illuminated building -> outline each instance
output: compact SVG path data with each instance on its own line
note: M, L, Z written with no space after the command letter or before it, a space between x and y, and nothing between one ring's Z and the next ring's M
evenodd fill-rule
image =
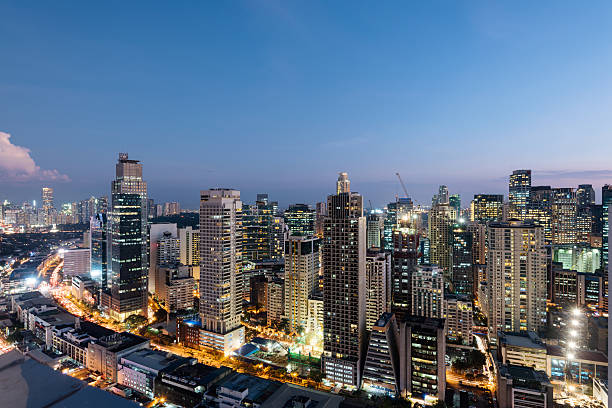
M324 219L327 213L326 203L322 202L318 202L316 205L315 216L315 232L317 237L323 238L324 230Z
M473 320L473 312L472 303L467 297L454 295L455 294L446 294L444 300L444 317L446 321L446 332L447 338L457 341L461 341L462 344L471 345L473 340L472 334Z
M551 215L552 239L552 244L575 244L577 241L577 205L576 194L573 188L554 188L552 191Z
M90 272L90 248L79 248L77 249L69 249L64 251L63 256L64 260L63 273L63 277L70 277L80 275L84 275L89 276Z
M351 192L350 191L350 181L348 178L348 174L345 172L340 172L337 180L336 187L336 194L347 193Z
M450 244L451 240L451 227L454 223L456 219L456 213L454 208L447 204L435 204L429 212L428 229L428 238L430 242L430 262L439 266L443 269L449 281L452 269L452 248Z
M239 191L227 189L213 189L201 191L200 202L200 215L199 219L200 229L200 311L201 325L200 340L202 346L218 350L227 355L233 350L238 348L244 343L244 328L241 324L242 309L242 204Z
M528 204L526 218L533 220L533 222L542 227L544 232L544 241L547 245L552 243L553 239L553 212L552 208L553 202L553 189L549 186L533 186L530 191L530 200Z
M458 194L454 194L449 196L449 205L454 208L456 215L457 220L460 216L461 212L461 202L460 195Z
M444 275L443 270L435 265L420 265L412 272L411 279L411 315L437 318L442 318L444 315L444 306L443 302L444 296Z
M514 218L523 220L527 218L527 206L530 201L531 179L531 170L515 170L510 176L509 185L510 218Z
M368 250L375 248L381 248L381 238L383 233L384 223L384 219L380 213L374 212L370 212L367 217L367 246Z
M42 208L45 218L45 224L50 225L52 222L52 214L54 207L54 193L53 188L47 187L42 187Z
M290 329L296 332L298 327L306 329L308 322L308 299L314 292L317 286L319 266L319 252L320 240L317 238L302 236L289 236L285 242L285 273L284 306L285 316L289 321Z
M601 266L601 248L593 248L587 245L559 245L552 248L552 257L553 261L562 263L564 269L574 270L578 272L591 273L595 273Z
M576 191L577 203L578 207L585 207L590 206L595 204L595 192L591 184L581 184Z
M541 371L537 371L532 368L512 365L500 365L497 375L497 400L500 408L553 408L554 404L553 399L553 387L545 373Z
M276 259L282 259L283 253L283 240L284 228L282 218L278 216L278 202L269 202L267 194L258 194L255 205L244 205L242 213L243 248L245 261L251 261L255 262Z
M366 258L366 329L371 331L373 326L382 314L390 311L391 296L390 277L391 258L390 254L383 252L368 252Z
M486 260L486 226L482 224L474 222L475 223L468 223L466 226L467 231L471 233L472 237L472 263L475 265L481 265L485 264Z
M180 214L180 204L177 202L168 202L164 204L163 215L163 216L167 216L176 215Z
M366 275L365 271L366 251L366 222L363 213L363 199L361 195L348 191L349 182L347 177L343 177L342 183L338 184L339 194L327 196L327 214L325 221L323 249L324 279L324 352L322 359L322 369L324 377L329 381L346 384L356 387L360 386L364 342L366 334L365 328L366 318Z
M503 195L491 194L476 194L471 204L471 221L485 224L490 222L503 221Z
M109 219L110 229L110 252L109 256L110 284L110 298L107 293L102 295L103 306L114 319L122 321L132 314L141 314L146 316L148 312L147 297L148 278L147 217L146 213L147 185L142 178L142 164L138 161L129 159L127 153L120 153L118 162L116 166L116 178L112 183L112 196L111 211Z
M272 277L267 280L266 287L267 300L266 305L267 325L270 326L281 321L285 313L285 281L280 277Z
M198 230L194 230L191 226L186 227L178 230L179 240L179 262L184 265L193 266L199 266L200 257L199 244L200 239Z
M172 265L168 264L160 264L157 273L158 279L156 283L156 293L161 303L167 312L172 313L183 310L189 310L194 308L194 294L195 282L193 277L190 273L190 267L176 264Z
M284 213L284 221L289 230L289 235L300 236L313 236L315 233L315 220L316 216L315 211L305 204L292 204Z
M546 250L544 246L543 228L528 221L524 222L513 220L508 222L496 223L491 223L488 228L487 247L487 269L489 290L488 301L488 314L489 334L492 339L496 338L498 331L537 331L546 326L547 274Z
M391 292L392 310L400 320L411 312L411 276L418 263L420 251L419 246L421 241L419 236L414 229L408 227L410 224L402 224L402 227L397 229L393 232L393 249L391 261Z
M415 399L426 400L433 397L443 401L445 397L446 385L446 371L445 360L446 348L445 323L444 319L430 318L419 316L407 316L400 324L400 373L400 386L405 387L405 395Z
M399 327L398 327L395 314L390 313L384 313L379 316L372 325L371 332L368 343L364 367L363 382L362 386L365 391L372 394L380 394L394 397L400 395L402 389L400 381Z
M438 204L450 204L450 199L448 190L447 186L443 185L440 185L438 194L434 195L432 199L432 207Z
M109 285L108 266L108 229L107 214L103 213L99 213L90 219L90 227L89 231L90 235L90 257L91 263L90 270L91 278L97 282L100 287L104 290L108 289Z
M156 283L158 280L157 276L158 272L158 267L161 265L174 264L178 262L178 248L177 227L177 223L155 223L150 225L149 230L149 246L150 250L149 257L149 291L154 294L157 293Z
M609 210L612 205L612 185L605 184L602 188L602 218L603 222L602 231L602 268L606 273L608 268L609 244L609 216L610 212Z
M452 261L451 282L455 293L469 296L474 293L473 258L473 235L468 229L466 224L461 222L453 225L451 238L452 240Z

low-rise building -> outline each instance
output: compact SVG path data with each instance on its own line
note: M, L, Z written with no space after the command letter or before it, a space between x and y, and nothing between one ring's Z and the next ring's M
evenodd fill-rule
M74 361L83 366L87 365L87 352L89 343L103 337L113 335L113 331L93 323L85 321L81 321L77 318L73 324L58 325L53 328L49 327L50 334L50 343L47 343L47 348L64 354Z
M117 369L120 358L134 351L149 348L150 341L142 337L126 332L122 332L103 337L95 341L89 342L87 353L87 369L100 373L102 377L113 382L117 382Z
M244 407L259 408L283 385L279 382L269 380L240 373L234 373L225 378L212 390L205 394L205 405L216 406L226 408L239 408Z
M522 366L510 365L501 365L498 370L497 381L497 400L500 408L553 408L553 388L546 374L541 371L537 371L532 368Z
M532 332L521 333L513 332L499 332L498 335L499 340L498 357L502 364L507 365L513 365L534 368L535 370L547 372L547 351L546 347L536 333Z

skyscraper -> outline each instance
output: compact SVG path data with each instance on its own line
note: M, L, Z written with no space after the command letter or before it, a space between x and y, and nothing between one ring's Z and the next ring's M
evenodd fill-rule
M467 227L466 222L453 224L452 231L452 263L451 280L453 287L455 293L469 296L474 293L474 286L475 282L473 274L473 237L472 233Z
M557 245L560 244L573 244L577 243L577 204L576 193L573 188L554 188L552 196L551 215L552 243Z
M241 324L242 305L242 204L239 191L227 189L213 189L201 191L200 202L200 308L201 326L200 345L218 350L227 355L233 350L241 346L244 341L244 328Z
M419 245L421 241L416 229L412 227L411 220L401 220L399 228L393 231L393 240L391 272L391 276L392 310L400 320L405 316L411 313L411 276L418 263L420 250Z
M530 197L527 206L527 212L524 218L532 220L543 228L544 234L544 241L546 245L550 245L553 241L553 206L554 196L553 189L549 186L532 186L530 190Z
M461 212L461 199L459 194L453 194L449 196L449 205L454 208L456 214L456 218L459 219Z
M604 271L607 271L609 259L608 257L609 255L609 220L610 208L612 205L612 185L605 184L602 188L602 218L603 222L602 233L602 262L601 266Z
M503 195L491 194L478 194L474 196L471 206L472 221L485 224L494 221L503 221Z
M444 275L442 269L434 265L419 265L412 274L411 279L411 283L412 315L436 318L443 318L444 314Z
M429 230L428 237L430 241L430 262L439 266L444 270L448 281L450 281L452 266L451 226L454 224L456 217L455 209L448 204L436 204L430 209L428 224Z
M179 261L182 265L193 266L199 266L199 259L200 255L199 246L200 242L199 234L199 230L195 230L190 226L178 230L179 240Z
M318 238L296 235L291 235L285 242L285 294L284 304L285 316L289 321L290 329L296 332L299 327L306 329L308 322L308 300L318 286L319 256L319 251L320 241Z
M491 338L496 339L498 331L536 331L546 326L547 276L547 269L546 250L544 246L543 228L529 221L522 222L516 220L507 222L489 224L487 240L488 245L487 262L487 271L489 287L488 302L488 321Z
M510 175L509 184L509 193L510 213L510 217L523 220L527 218L527 206L530 200L531 180L531 170L516 170Z
M305 204L292 204L284 213L284 221L289 230L289 235L302 236L313 236L315 233L315 220L316 216L315 211Z
M350 191L350 181L348 178L348 173L344 172L340 172L337 180L336 189L336 194L345 193L349 193Z
M244 205L242 209L242 223L244 260L255 262L281 259L283 255L283 240L284 228L282 218L278 216L278 202L268 202L268 194L258 194L258 199L254 205Z
M108 230L107 213L99 213L91 218L89 231L90 237L90 257L91 263L90 270L91 278L97 282L103 290L108 289L109 280L108 277Z
M581 207L589 206L595 204L595 192L591 184L581 184L576 191L577 203L578 206Z
M324 376L331 381L351 385L356 387L360 386L365 334L366 297L365 293L366 223L363 214L363 199L361 195L350 192L350 183L346 174L341 174L338 185L338 194L328 196L327 213L325 220L323 252L324 274L324 351L322 359L322 367Z
M146 316L148 312L147 299L148 273L147 222L146 208L147 204L147 184L142 178L142 164L136 160L130 160L127 153L120 153L118 162L116 166L116 178L112 183L111 193L112 198L110 220L110 248L108 264L110 268L110 298L103 295L103 306L114 319L121 321L133 314L141 314Z
M44 216L44 221L46 225L52 224L53 219L52 215L54 207L54 195L53 188L47 187L42 187L42 209Z
M366 258L366 329L370 331L382 314L390 311L391 293L390 277L391 257L388 252L368 252Z

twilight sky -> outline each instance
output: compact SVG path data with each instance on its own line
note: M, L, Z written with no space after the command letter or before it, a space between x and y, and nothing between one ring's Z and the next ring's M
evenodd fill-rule
M159 201L179 200L184 207L196 208L199 190L224 185L242 190L244 201L254 202L256 192L267 192L282 204L320 201L334 189L337 171L349 171L352 187L380 206L402 191L394 173L399 170L415 201L428 204L439 184L447 184L451 193L460 193L465 206L474 193L507 193L507 176L515 168L532 168L535 183L563 186L612 182L612 1L539 1L535 2L449 1L338 1L269 1L188 2L125 1L28 3L3 1L0 7L0 198L15 201L39 199L42 185L55 187L57 201L76 201L92 195L108 194L118 151L143 161L151 197Z

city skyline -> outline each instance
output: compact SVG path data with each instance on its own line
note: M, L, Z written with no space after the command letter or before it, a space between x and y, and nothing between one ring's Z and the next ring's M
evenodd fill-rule
M182 9L161 5L144 9L136 4L122 5L119 15L97 5L42 5L34 10L13 2L0 6L4 21L0 51L5 56L0 91L3 95L0 120L0 199L32 200L40 188L50 182L59 201L74 201L86 194L105 194L110 173L107 167L119 151L129 151L146 165L151 194L157 201L179 200L186 208L197 208L199 189L213 187L239 188L247 202L263 191L285 206L294 201L312 203L325 200L329 176L343 170L350 174L356 190L380 206L402 193L393 173L400 171L415 202L426 203L440 183L464 197L480 193L503 193L507 175L516 168L532 168L535 183L563 187L591 181L597 191L612 175L608 157L612 82L607 74L612 66L609 19L611 6L603 2L588 8L575 4L525 4L521 7L484 3L446 5L410 4L382 7L279 3L200 4ZM228 155L206 154L226 150Z

